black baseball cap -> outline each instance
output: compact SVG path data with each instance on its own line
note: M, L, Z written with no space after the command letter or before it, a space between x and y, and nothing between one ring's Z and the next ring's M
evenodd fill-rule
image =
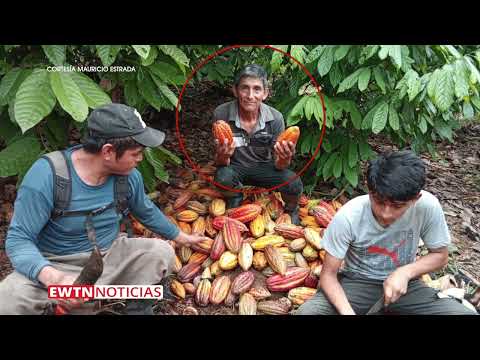
M137 142L142 145L148 147L157 147L161 145L165 139L165 133L147 126L136 109L127 105L116 103L112 103L98 107L92 111L87 120L91 136L102 138L114 138L131 136Z

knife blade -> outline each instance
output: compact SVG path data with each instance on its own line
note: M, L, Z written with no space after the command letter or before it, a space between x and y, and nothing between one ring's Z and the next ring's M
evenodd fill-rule
M367 315L372 315L377 313L381 311L384 307L385 299L383 294L382 296L369 310L366 314Z

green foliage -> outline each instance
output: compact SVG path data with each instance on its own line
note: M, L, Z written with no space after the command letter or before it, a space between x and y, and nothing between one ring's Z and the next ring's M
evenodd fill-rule
M190 84L206 79L226 88L233 84L234 76L245 64L256 63L264 66L270 75L271 87L268 102L284 114L287 126L298 125L301 129L295 167L300 170L317 149L324 122L326 127L322 146L304 177L305 189L312 189L320 181L331 181L337 186L345 186L348 191L359 185L360 163L375 156L368 142L371 137L380 134L389 138L401 148L409 147L418 152L425 151L435 154L435 141L439 139L453 140L460 118L471 119L477 117L480 110L480 46L471 45L271 45L290 54L308 69L322 89L322 100L306 73L298 64L279 52L257 46L236 48L214 57L196 72ZM68 132L73 126L82 130L89 110L113 101L119 101L135 107L142 113L150 106L158 111L165 109L173 111L177 105L180 89L192 70L224 46L219 45L8 45L0 47L0 135L8 150L22 139L37 139L39 145L25 146L24 160L17 173L42 151L48 151L67 146ZM168 181L166 162L177 164L182 161L163 148L147 150L139 169L144 176L146 188L153 191L158 181ZM132 66L135 72L58 72L46 71L52 66ZM13 174L14 164L9 162L4 173Z

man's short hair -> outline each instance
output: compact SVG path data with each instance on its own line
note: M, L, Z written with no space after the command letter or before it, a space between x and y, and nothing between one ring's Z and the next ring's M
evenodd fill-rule
M249 65L248 65L239 72L235 78L234 85L234 86L238 86L238 85L243 77L251 77L260 79L263 83L264 89L268 89L268 77L267 73L263 67L259 65L255 64L251 64Z
M116 159L121 158L126 151L132 149L136 149L144 146L135 141L132 137L128 136L129 137L114 138L106 139L97 137L90 135L85 138L83 142L83 148L85 152L92 154L97 154L101 151L102 147L106 144L111 144L116 154Z
M367 172L367 183L369 190L383 198L395 201L407 201L413 199L423 188L425 184L425 166L422 160L412 151L404 150L406 151L390 152L380 154L375 160L369 161Z

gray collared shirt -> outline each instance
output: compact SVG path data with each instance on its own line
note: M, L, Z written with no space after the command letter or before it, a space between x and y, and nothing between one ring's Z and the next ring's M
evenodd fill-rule
M249 135L246 130L242 128L238 111L238 102L235 100L221 105L216 108L213 115L213 121L219 120L223 120L229 123L233 133L236 148L231 158L231 164L246 167L250 167L255 166L259 163L273 162L272 152L276 139L285 128L283 115L278 111L272 107L263 103L261 104L258 122L253 132Z

